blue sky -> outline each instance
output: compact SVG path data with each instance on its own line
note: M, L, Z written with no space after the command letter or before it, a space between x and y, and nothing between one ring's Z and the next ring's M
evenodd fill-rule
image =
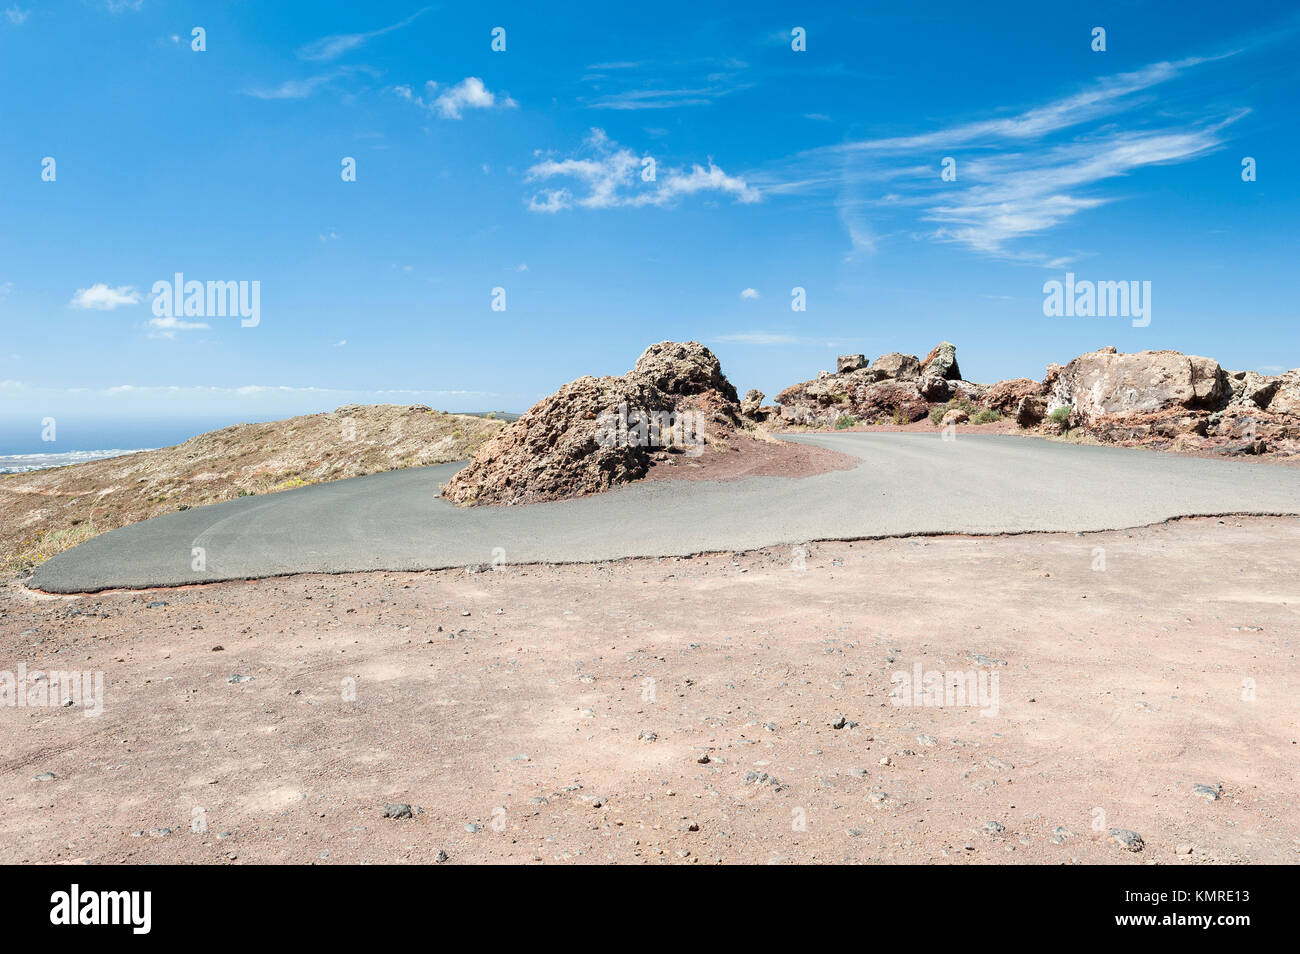
M1152 4L858 5L748 4L723 12L698 4L491 4L217 3L0 0L0 56L7 66L0 121L0 452L119 444L136 424L171 434L364 402L421 403L452 410L523 409L574 376L625 372L649 342L700 339L716 350L736 387L775 391L833 366L836 353L924 352L942 338L955 342L968 379L1041 376L1045 365L1105 345L1209 354L1229 367L1274 370L1300 365L1296 232L1300 17L1281 4ZM1045 318L1042 284L1069 271L1082 279L1151 281L1151 324L1137 329L1125 318ZM232 317L159 318L150 289L179 271L189 280L260 282L260 323L248 328ZM59 447L39 446L41 418L59 421ZM791 288L806 289L807 311L791 311ZM356 159L356 182L341 180L342 158ZM1257 181L1241 181L1245 156L1257 160ZM956 159L956 182L940 177L943 157ZM791 50L792 28L806 30L806 50ZM1106 51L1092 50L1094 26L1106 29ZM205 30L206 51L191 50L193 27ZM493 288L505 288L505 311L492 311ZM493 28L505 28L505 51L491 49ZM55 159L55 181L41 180L44 157Z

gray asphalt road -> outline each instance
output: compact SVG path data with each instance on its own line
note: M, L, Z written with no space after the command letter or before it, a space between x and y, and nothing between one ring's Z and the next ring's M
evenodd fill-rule
M495 548L506 563L595 561L637 556L667 556L834 539L946 532L1091 531L1143 525L1177 516L1234 513L1300 513L1300 469L1249 462L1206 460L1138 450L1062 444L1010 436L961 435L952 442L927 434L838 434L796 438L862 458L858 468L803 479L753 478L727 483L655 481L584 499L510 508L456 508L435 497L437 487L463 464L391 472L222 503L153 519L96 537L38 567L30 585L55 593L184 584L305 572L433 569L493 562ZM195 569L196 549L203 551L203 569Z

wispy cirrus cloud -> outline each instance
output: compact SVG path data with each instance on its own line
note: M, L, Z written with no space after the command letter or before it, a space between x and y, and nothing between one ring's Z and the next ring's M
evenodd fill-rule
M396 95L443 119L460 120L467 109L517 108L517 102L507 94L499 95L487 89L482 79L471 76L449 87L443 87L431 80L426 82L423 95L416 94L410 86L397 86L392 90Z
M805 336L798 336L785 333L757 332L741 332L721 335L713 338L713 342L743 344L766 347L775 346L796 345L835 348L845 346L845 339L825 337L821 338Z
M582 80L588 91L579 98L587 108L615 110L655 110L712 105L718 99L753 86L744 76L749 64L734 58L705 58L662 62L631 61L590 64Z
M250 88L243 91L247 95L264 100L294 100L307 98L313 94L315 90L332 80L335 74L324 74L300 79L287 80L275 86Z
M759 201L761 193L740 177L729 175L709 159L707 167L695 163L690 169L658 167L650 157L640 155L615 143L602 129L592 129L578 156L562 159L547 158L529 167L525 181L540 182L562 179L572 180L576 186L543 189L528 199L530 211L552 213L571 208L606 209L619 207L670 206L683 197L710 192L731 196L736 202L746 204Z
M805 151L766 173L751 175L757 186L772 194L826 193L832 195L853 255L874 253L881 239L895 232L951 243L997 258L1060 267L1071 259L1059 251L1025 247L1028 240L1039 237L1078 215L1117 200L1102 184L1144 167L1191 161L1224 146L1227 127L1249 112L1241 108L1228 115L1191 117L1169 125L1170 112L1151 110L1150 90L1234 53L1156 63L1099 80L1084 89L1007 116L971 120L930 131L852 141ZM945 155L956 159L957 179L942 180L940 162Z
M424 7L399 22L371 31L332 35L321 38L305 45L298 50L298 56L302 59L315 62L331 62L351 51L359 48L371 40L406 27L432 8Z

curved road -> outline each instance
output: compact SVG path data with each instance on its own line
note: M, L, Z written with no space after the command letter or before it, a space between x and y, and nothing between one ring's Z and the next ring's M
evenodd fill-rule
M929 434L855 434L794 437L861 458L857 468L800 479L757 477L727 483L653 481L582 499L515 507L457 508L436 497L437 487L464 463L384 473L221 503L152 519L101 535L39 566L29 585L54 593L188 584L306 572L435 569L493 562L495 547L507 563L596 561L639 556L675 556L831 539L851 539L912 534L1108 530L1148 524L1179 516L1237 513L1300 514L1300 468L1188 457L1111 447L1071 445L1012 436L960 435L951 442ZM195 548L202 549L205 569L195 570Z

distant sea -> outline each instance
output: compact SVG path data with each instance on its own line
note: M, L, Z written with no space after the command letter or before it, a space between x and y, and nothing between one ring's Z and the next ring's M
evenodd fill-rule
M121 456L151 448L140 449L110 449L56 453L0 455L0 474L20 473Z

